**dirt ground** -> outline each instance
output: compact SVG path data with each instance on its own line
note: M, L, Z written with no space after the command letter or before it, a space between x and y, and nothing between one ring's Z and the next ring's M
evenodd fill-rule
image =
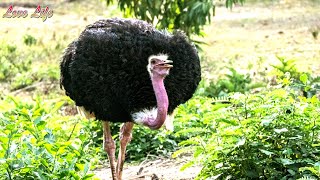
M201 171L201 166L193 166L181 172L180 169L191 157L186 156L181 158L175 159L171 159L159 158L155 160L146 160L137 165L131 165L125 164L123 175L123 180L191 180L195 178L197 174ZM111 175L110 168L102 168L104 169L99 169L93 172L95 175L102 180L108 180L112 179Z

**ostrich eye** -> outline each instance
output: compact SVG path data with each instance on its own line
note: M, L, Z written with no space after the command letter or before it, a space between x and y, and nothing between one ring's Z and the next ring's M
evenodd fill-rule
M154 60L153 58L151 61L151 65L152 63L154 65L156 62L155 58Z

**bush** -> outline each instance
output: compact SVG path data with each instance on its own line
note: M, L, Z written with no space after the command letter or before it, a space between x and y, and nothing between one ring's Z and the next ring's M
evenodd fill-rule
M37 39L32 36L28 34L26 34L25 36L24 34L23 40L25 45L29 46L34 45L37 43Z
M204 167L196 179L289 179L307 178L319 179L320 161L320 118L319 114L320 108L320 102L315 96L308 98L295 95L289 87L285 89L278 89L268 92L246 95L240 93L236 93L231 96L231 100L232 104L227 107L217 104L202 104L198 106L197 111L201 120L206 125L190 130L181 130L178 134L190 135L190 138L180 143L183 148L177 151L174 156L187 152L192 152L195 158L185 165L183 169L188 167L196 163L201 163Z
M212 81L211 80L207 86L205 81L204 81L200 84L199 93L197 94L209 97L223 97L228 95L228 93L235 92L239 92L244 93L252 89L261 87L265 87L265 83L263 82L252 82L252 80L250 76L250 74L243 74L239 73L233 68L228 68L229 72L230 73L226 74L217 81L216 82Z
M310 98L316 95L320 92L320 76L315 76L309 73L299 72L295 64L295 60L288 60L282 57L277 57L279 61L280 62L276 65L272 65L274 68L274 72L276 79L278 79L279 83L289 86L292 90L296 91L296 93L302 93L303 96L306 97Z
M211 16L215 14L215 1L208 0L200 1L193 0L185 1L178 1L166 0L152 1L144 0L138 1L122 0L117 1L121 11L122 11L126 17L134 16L139 19L144 20L157 26L162 29L178 29L182 30L189 36L192 34L203 35L202 29L204 25L211 22ZM225 4L227 8L232 8L234 4L240 3L242 4L246 1L242 0L225 0ZM114 2L114 0L105 0L108 5Z
M133 136L132 141L128 144L126 153L127 161L140 161L148 157L148 156L155 157L164 156L168 157L176 150L177 150L179 138L174 137L173 134L165 130L151 130L145 127L139 126L135 126L133 130Z
M88 173L92 163L98 161L93 157L97 150L89 147L92 142L91 137L94 136L89 127L84 125L84 123L80 123L78 118L63 118L54 114L63 104L63 102L56 102L53 104L47 104L38 99L33 103L24 103L14 98L9 98L5 101L3 101L0 113L0 137L1 141L0 148L0 177L7 179L88 179L94 175Z
M0 70L0 81L9 80L13 79L14 78L16 74L29 71L31 68L31 59L22 57L18 51L16 46L4 43L0 45L0 65L1 63Z

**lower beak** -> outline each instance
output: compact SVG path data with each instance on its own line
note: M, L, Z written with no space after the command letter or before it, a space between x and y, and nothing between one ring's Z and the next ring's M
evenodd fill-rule
M171 68L174 66L172 65L173 61L171 60L164 60L164 62L160 64L164 65L162 66L164 67Z
M162 67L172 68L173 66L174 65L166 64Z

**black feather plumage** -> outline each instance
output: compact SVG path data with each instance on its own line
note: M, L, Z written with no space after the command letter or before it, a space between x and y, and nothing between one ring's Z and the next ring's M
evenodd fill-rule
M152 25L140 20L115 18L98 21L87 26L78 39L71 43L66 50L60 65L61 71L61 84L70 98L74 100L77 106L82 106L87 110L94 113L97 119L115 122L123 122L132 121L131 114L146 108L156 107L156 100L147 68L148 60L149 56L161 53L169 55L168 59L173 60L173 67L164 81L169 100L168 114L171 114L176 107L190 99L195 91L201 79L200 64L198 54L195 46L188 42L187 37L182 32L177 31L172 34L155 29Z

